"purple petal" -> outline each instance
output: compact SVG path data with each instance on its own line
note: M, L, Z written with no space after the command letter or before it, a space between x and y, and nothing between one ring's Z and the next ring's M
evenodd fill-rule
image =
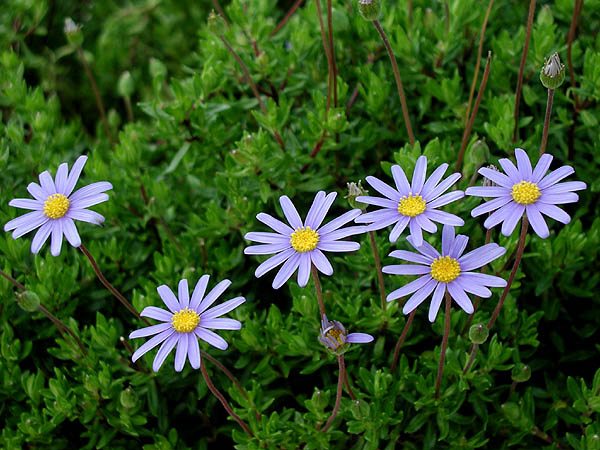
M346 338L346 342L353 343L368 343L373 341L374 340L373 336L370 335L365 333L350 333Z
M196 369L200 368L201 363L200 352L198 341L196 335L193 333L187 333L188 345L188 358L192 367L192 368Z
M77 247L81 246L81 240L79 234L75 225L72 219L66 217L61 220L63 225L63 231L64 235L68 241L73 247Z
M86 222L98 225L101 225L105 220L103 216L93 211L82 209L76 209L70 208L67 212L65 216L72 219Z
M411 218L413 219L409 221L409 225L410 235L413 241L415 246L420 247L423 243L422 229L421 228L415 218Z
M142 356L149 351L164 341L176 332L171 328L155 336L143 344L132 356L132 361L135 362Z
M388 295L386 299L388 302L405 296L410 294L418 290L428 283L434 279L429 275L424 275L396 290L392 292Z
M547 194L544 192L541 196L536 203L555 204L563 204L577 202L579 199L578 195L572 192L567 192L559 194Z
M511 191L506 188L499 186L478 186L474 187L470 187L466 189L465 193L470 196L487 197L485 198L500 197L504 196L508 193L509 195Z
M191 301L189 307L193 310L197 310L198 306L202 300L204 296L207 286L209 279L209 275L203 275L198 281L195 287L191 297Z
M422 229L430 233L436 233L437 231L437 225L430 220L427 216L426 214L422 214L413 218L421 228Z
M157 287L157 291L160 297L165 304L171 312L175 313L179 311L181 307L177 299L171 289L166 285L162 285Z
M355 200L359 202L371 205L378 206L386 208L397 209L398 205L398 202L385 198L365 196L358 196Z
M463 226L464 222L461 218L453 214L444 211L434 210L428 210L424 213L430 220L447 225L458 226Z
M544 176L547 172L553 159L553 155L547 154L542 155L537 163L532 175L532 182L539 183Z
M410 221L410 217L406 216L401 216L392 230L389 235L389 241L393 243L394 242L398 239L409 223Z
M190 302L189 292L189 288L187 279L181 279L178 285L178 298L182 309L183 308L184 309L188 307Z
M177 344L179 340L180 336L185 336L178 333L174 333L165 340L159 349L153 362L152 366L153 372L158 372L158 371L172 350Z
M515 213L517 214L509 214L505 219L502 224L501 232L505 236L510 236L513 232L517 224L520 220L522 216L522 212L521 214Z
M532 177L532 168L531 163L529 157L523 149L517 148L515 150L515 154L517 162L517 166L520 174L521 174L523 180L530 181Z
M326 257L318 248L310 252L311 261L320 272L328 276L333 275L333 268L330 263Z
M324 242L329 242L360 234L367 232L367 226L351 226L333 231L321 236L321 240Z
M61 250L63 238L63 225L62 227L63 221L61 220L54 220L50 222L52 226L51 245L51 254L55 257L59 255Z
M44 207L43 202L37 200L27 199L22 199L18 198L10 201L8 204L10 206L23 209L43 211Z
M134 331L129 335L129 339L133 339L155 335L164 331L172 328L171 323L163 323L159 324L150 326Z
M331 242L319 242L317 246L321 251L338 252L348 252L357 250L360 248L360 244L358 243L346 241L333 241Z
M424 198L429 198L429 195L442 178L446 171L449 165L446 162L437 167L427 180L424 185L421 191L421 196Z
M429 256L424 256L416 253L403 250L395 250L390 253L389 256L392 257L416 263L429 265L433 262L434 258Z
M433 294L429 309L428 318L431 323L435 322L435 320L439 311L441 303L445 293L446 289L446 283L438 283Z
M257 220L258 220L271 228L277 232L288 237L294 232L294 230L279 220L265 213L260 213L256 216Z
M74 201L78 201L84 199L88 197L97 195L109 190L113 189L112 183L105 182L96 182L81 188L72 194L69 198L69 200Z
M403 307L403 314L409 314L415 309L431 294L438 284L439 282L432 278L421 288L412 295Z
M516 166L510 160L506 158L499 159L499 163L504 171L509 177L513 182L515 184L523 180Z
M426 176L427 164L427 160L426 156L422 155L417 160L413 173L411 189L413 194L420 194L424 184Z
M231 330L239 330L242 326L240 322L236 320L228 318L215 318L213 319L209 319L207 320L201 319L199 325L206 328L216 329Z
M442 232L442 255L446 256L450 254L450 250L454 244L455 236L455 231L453 226L448 225L444 225Z
M306 286L310 277L311 269L311 258L309 253L302 253L300 259L298 271L298 276L297 280L300 287Z
M326 195L324 191L319 191L316 195L306 217L305 226L311 227L313 230L315 229L314 224L314 220L324 202Z
M427 208L437 208L445 205L455 201L464 197L464 191L454 191L443 195L432 201L431 203L427 204Z
M143 317L147 317L165 322L171 322L173 314L161 308L156 307L152 306L149 306L144 308L140 314Z
M34 212L26 214L9 222L5 226L5 231L8 231L14 228L12 235L13 239L16 239L41 226L49 221L48 217L42 213L38 211L34 211ZM18 224L17 228L15 228L15 224Z
M390 225L399 221L403 216L398 213L393 217L390 216L390 217L384 220L377 221L372 223L367 226L367 230L365 231L374 231L379 230L385 228Z
M587 188L586 184L584 182L576 181L570 182L565 182L553 185L549 187L544 190L544 194L559 194L567 192L579 190L583 190Z
M280 243L285 242L289 243L290 237L276 233L262 232L247 232L244 237L247 240L255 242L270 244Z
M73 190L78 180L82 170L87 160L87 156L80 156L76 161L71 169L66 183L64 195L68 197Z
M258 278L279 265L285 261L293 255L297 253L294 249L290 248L268 259L262 263L258 266L255 272L255 276Z
M188 346L189 342L188 333L180 335L177 343L177 347L175 355L175 361L174 366L176 371L180 372L183 370L188 352Z
M416 246L411 235L406 239L410 244L414 248L420 253L426 256L434 259L441 256L437 250L424 240L421 246Z
M433 200L440 196L444 192L454 184L461 178L461 173L454 173L448 177L437 186L429 193L423 195L423 198L428 202Z
M462 288L457 284L456 280L447 284L447 289L451 296L457 303L466 313L471 314L474 312L473 306L468 296Z
M228 348L228 344L222 337L215 333L207 329L199 327L194 330L194 332L198 337L206 342L211 345L221 350L225 350Z
M45 194L46 198L51 195L57 193L57 191L53 179L48 171L43 171L39 176L39 180L42 188Z
M320 208L315 216L313 220L313 225L311 225L315 230L319 228L321 224L333 203L338 193L332 192L326 196Z
M458 261L460 265L461 272L469 271L483 266L498 258L506 253L506 249L494 243L489 243L474 250L462 256Z
M347 212L329 222L325 225L318 229L319 236L324 236L329 233L341 227L347 223L355 219L363 212L359 209L354 209Z
M507 196L500 197L486 202L473 209L471 212L472 217L476 217L482 214L494 211L499 208L512 201L514 199L509 195L505 195Z
M569 166L563 166L551 172L546 176L538 183L538 187L542 190L547 188L557 183L561 180L570 175L574 173L573 167Z
M549 235L549 230L547 225L540 212L535 204L531 204L526 206L527 216L531 224L533 229L538 236L543 239L547 238Z
M524 205L521 205L514 202L510 202L493 213L485 220L484 225L488 229L493 227L505 220L510 216L520 217L524 214L525 209Z
M55 178L55 185L58 193L64 194L67 182L68 168L68 163L63 163L58 166Z
M488 168L480 168L478 172L483 176L487 178L497 184L503 187L511 189L514 184L508 176L498 171Z
M401 195L409 195L410 191L410 185L407 178L405 173L402 168L398 165L391 166L391 171L396 187L398 191Z
M453 244L449 251L448 256L457 259L462 255L467 245L469 238L464 235L458 235L455 239Z
M273 281L272 286L275 289L279 289L292 275L298 267L300 262L300 258L301 254L294 251L294 254L290 256L287 260L279 270Z
M89 207L109 200L108 194L96 194L92 195L76 200L72 200L72 208L77 209L81 209Z
M388 185L377 178L372 176L367 176L366 181L377 191L386 197L397 202L401 199L401 194Z
M280 197L279 201L286 219L293 229L303 228L303 224L301 219L296 209L291 201L287 196L284 195Z
M251 246L244 248L244 254L251 255L261 255L272 254L280 252L285 250L291 248L291 245L288 239L288 242L272 244L268 244Z
M45 222L39 229L35 235L32 241L31 246L31 251L33 254L37 254L50 235L52 228L52 224L49 222Z
M231 284L231 280L225 279L218 283L206 296L200 303L196 309L197 314L201 314L209 308L223 293ZM210 311L215 311L220 307L216 307ZM228 302L225 302L222 306Z
M460 276L452 282L455 283L466 292L476 295L482 298L488 298L492 296L492 292L486 287L477 283L470 282L462 277Z
M355 220L356 223L373 223L385 221L392 219L396 220L401 216L397 209L387 209L382 209L363 214L357 217Z
M505 279L495 276L486 274L469 272L460 273L460 278L462 278L467 282L471 283L475 283L491 287L504 287L508 284Z
M427 274L431 272L431 267L423 265L389 265L383 267L382 270L383 273L397 275L420 275Z
M47 200L48 195L47 197L42 189L37 183L31 182L27 187L28 192L37 200L43 203L43 202Z
M538 203L537 206L539 211L543 214L547 216L564 224L568 224L571 219L569 215L564 211L560 208L554 205L542 203Z

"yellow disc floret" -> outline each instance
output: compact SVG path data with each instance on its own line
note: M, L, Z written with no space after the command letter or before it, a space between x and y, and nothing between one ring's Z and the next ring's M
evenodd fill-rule
M512 197L514 201L520 204L527 205L533 203L541 196L541 192L539 188L535 183L526 181L522 181L518 183L513 185L511 193Z
M171 324L176 331L182 333L188 333L193 331L197 327L200 320L199 314L195 311L187 308L179 311L172 316Z
M449 256L436 258L431 265L431 276L438 281L445 283L448 283L456 279L459 275L461 270L459 262L455 259Z
M411 192L408 197L404 196L399 202L398 207L398 212L405 216L414 217L419 215L423 213L426 208L426 203L424 199L418 194L414 196Z
M306 252L314 250L316 248L319 241L319 234L314 230L307 226L296 229L290 236L290 242L294 250L298 252Z
M44 203L44 207L43 211L46 216L52 219L57 219L63 217L67 212L70 206L70 202L68 198L62 194L56 193L57 194L50 195Z
M345 336L342 330L339 329L335 327L333 327L325 333L327 337L330 337L334 342L338 341L339 345L338 347L344 345L345 343Z

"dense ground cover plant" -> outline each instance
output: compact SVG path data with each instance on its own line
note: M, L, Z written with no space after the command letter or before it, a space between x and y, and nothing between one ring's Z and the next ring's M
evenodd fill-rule
M461 0L370 4L340 0L197 2L142 0L128 3L20 0L0 10L0 222L21 231L0 238L0 448L114 448L177 449L216 446L254 449L337 448L600 448L600 372L597 365L600 304L597 297L600 230L596 197L599 187L600 43L594 26L600 19L598 3L561 0L548 4ZM449 257L487 245L496 250L483 269L497 283L491 288L472 287L473 313L429 314L423 306L401 314L407 298L386 302L385 296L439 267L419 258L405 236L421 234L424 243ZM258 267L274 267L265 256L244 255L251 239L267 254L290 252L282 233L303 262L298 277L273 290L273 277L254 277ZM366 218L376 208L388 208L380 220L328 230L347 251L318 256L320 222ZM455 169L437 200L417 191L429 177L442 178L440 167ZM134 337L174 328L164 349L149 351ZM459 217L454 236L425 220L429 201L434 217ZM286 217L293 228L267 234L258 219ZM396 269L403 276L379 274L377 268L397 264L397 255L425 269ZM397 207L380 197L381 181L397 180ZM449 261L437 287L461 270ZM33 208L35 221L10 222L27 212L16 207ZM405 186L396 167L418 177ZM232 329L219 339L202 327ZM282 196L308 215L303 223ZM232 300L209 307L226 289ZM198 281L199 291L190 293L185 280ZM348 194L346 183L368 180ZM218 286L203 298L208 278ZM100 225L76 227L72 218ZM36 187L26 189L40 174L41 194ZM65 164L78 168L72 180ZM433 306L440 309L442 287ZM570 177L551 186L557 175ZM63 235L72 246L59 246ZM157 311L163 300L170 311ZM522 215L539 212L534 221ZM164 322L152 325L145 316Z

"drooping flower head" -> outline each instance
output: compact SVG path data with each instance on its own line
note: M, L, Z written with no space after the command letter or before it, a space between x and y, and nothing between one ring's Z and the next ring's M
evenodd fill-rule
M281 287L298 268L298 283L302 288L308 283L312 263L322 273L329 276L333 273L333 269L323 252L343 252L354 251L360 248L360 244L353 242L339 240L346 237L364 232L365 227L357 226L339 229L344 225L359 216L361 212L358 208L351 210L322 226L321 225L336 196L336 192L327 194L323 191L319 191L316 195L304 222L301 219L295 207L287 196L281 196L279 200L285 216L290 226L264 213L258 213L257 219L272 228L277 233L255 232L250 232L245 235L245 239L264 244L246 247L243 253L251 255L277 254L259 265L255 272L257 278L283 263L272 284L274 289Z
M110 182L96 182L73 192L88 156L79 156L69 173L67 162L62 164L58 168L54 180L48 171L44 171L39 176L40 185L33 182L28 185L27 189L34 199L17 198L10 201L8 205L33 211L16 218L5 224L4 231L14 230L11 236L16 239L35 229L39 228L31 243L31 252L36 255L51 234L51 254L56 257L60 254L63 234L73 247L81 246L81 240L73 220L78 220L98 225L104 222L104 216L85 208L107 201L110 197L104 192L113 188Z
M368 230L377 230L395 224L389 236L390 242L395 242L404 230L408 226L415 245L419 246L423 242L422 229L432 234L438 230L435 222L456 226L464 226L464 221L458 216L436 209L464 197L464 191L455 191L442 195L447 190L462 176L458 173L454 173L440 183L442 178L448 167L446 163L439 166L426 181L427 161L426 156L420 156L416 163L411 184L409 184L403 169L398 165L394 165L391 169L396 188L395 189L373 176L366 177L366 181L376 190L387 198L365 196L357 197L356 201L382 207L382 209L362 215L355 220L358 223L369 223Z
M335 320L331 321L328 320L326 315L323 315L321 323L321 327L320 334L318 338L321 343L329 350L337 354L343 354L348 348L350 343L367 343L373 341L374 339L371 335L364 333L354 333L346 334L346 331L344 327L340 322Z
M484 225L488 229L502 223L501 233L509 237L525 212L535 232L541 238L549 237L549 230L542 214L565 224L570 223L570 215L555 205L570 203L578 201L578 195L571 191L581 190L587 188L585 183L577 181L558 183L562 179L574 173L574 169L569 166L562 166L546 175L553 159L552 155L546 154L542 155L534 170L527 154L523 149L517 148L515 152L517 163L517 168L509 159L503 158L498 161L506 174L486 168L480 168L479 173L494 182L496 186L471 187L466 190L466 195L495 198L471 210L471 216L476 217L485 213L491 213L489 217L485 220Z
M442 249L441 253L425 241L419 246L415 245L412 235L406 239L420 253L398 250L391 252L389 256L418 264L391 265L383 267L383 273L398 275L421 275L419 278L392 292L387 297L388 302L408 295L413 294L404 305L403 313L408 314L418 307L429 295L433 294L429 310L429 320L434 323L446 290L462 309L469 314L473 313L474 309L467 293L471 293L483 298L489 298L492 294L488 287L504 287L507 283L503 278L471 271L479 268L500 257L505 253L506 249L494 243L487 244L463 255L469 239L466 235L455 235L454 227L445 225L442 232Z
M157 320L163 323L136 330L130 334L129 339L154 336L140 347L132 356L133 362L158 345L162 343L153 362L152 369L157 372L175 346L177 346L174 366L176 371L182 371L187 357L193 369L199 369L201 362L198 338L221 350L227 349L228 343L221 337L209 329L236 330L241 329L241 323L237 320L221 317L246 301L243 297L237 297L227 301L218 306L208 309L232 283L227 279L220 282L204 297L210 275L203 275L198 281L190 298L187 279L182 279L179 283L177 297L168 286L162 285L157 288L158 294L170 311L152 306L144 308L140 315Z

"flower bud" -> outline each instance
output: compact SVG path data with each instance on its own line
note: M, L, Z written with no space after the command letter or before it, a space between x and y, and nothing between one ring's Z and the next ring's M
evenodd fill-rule
M469 338L473 344L477 344L480 345L486 342L489 335L489 331L487 327L481 324L475 324L470 327L469 334Z
M128 409L135 407L138 401L138 397L135 391L130 387L128 387L120 393L119 399L122 406Z
M344 198L346 198L351 208L356 209L366 210L368 204L360 203L355 201L356 197L361 196L367 195L368 191L361 186L361 180L359 180L358 183L351 182L347 183L348 193Z
M219 37L223 35L226 28L226 23L222 16L218 15L213 9L209 15L207 20L208 26L209 31Z
M468 159L475 167L479 167L489 160L490 156L489 148L484 140L478 140L472 144L468 153Z
M37 310L40 305L40 300L38 295L34 292L28 290L20 294L17 295L17 302L20 307L24 310L28 312L33 312Z
M135 87L134 82L129 71L124 71L121 75L118 81L118 88L117 86L119 96L124 97L129 97L133 94Z
M379 0L358 0L358 8L359 12L364 19L370 21L374 21L379 19L381 11L381 5Z
M560 61L560 59L557 53L554 53L549 59L545 61L544 65L540 73L540 79L545 88L551 89L555 89L559 87L563 82L565 78L565 66Z
M516 382L525 382L529 380L531 376L531 370L530 366L522 363L517 363L513 368L511 374L512 380Z
M63 30L68 41L72 45L76 47L81 47L83 40L83 34L81 30L82 26L75 23L69 16L65 20Z

